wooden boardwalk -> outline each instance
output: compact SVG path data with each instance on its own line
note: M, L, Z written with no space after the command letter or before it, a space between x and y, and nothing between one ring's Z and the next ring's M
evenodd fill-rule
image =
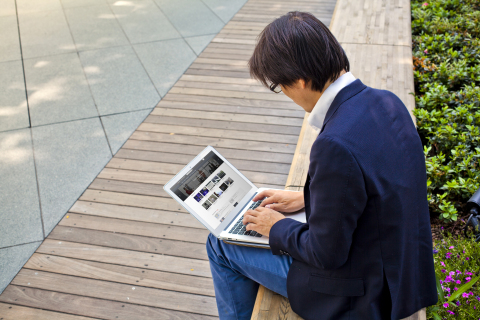
M250 0L224 28L185 73L92 183L0 296L0 320L15 319L135 319L218 319L213 287L205 246L208 231L162 191L163 184L167 181L208 144L214 146L253 182L260 187L283 188L286 183L305 113L284 95L271 93L250 78L246 64L253 50L256 37L268 22L290 10L310 11L329 26L336 0Z

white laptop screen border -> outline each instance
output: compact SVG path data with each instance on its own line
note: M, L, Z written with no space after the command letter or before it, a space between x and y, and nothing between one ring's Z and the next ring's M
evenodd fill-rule
M258 187L256 186L238 170L216 150L212 146L208 146L201 152L168 182L163 186L164 190L198 220L213 234L218 238L223 230L230 224L250 200L258 190ZM214 229L192 208L176 195L171 189L179 181L187 175L192 168L193 168L211 152L213 152L227 164L234 171L251 186L251 188L235 208L226 216L224 221Z

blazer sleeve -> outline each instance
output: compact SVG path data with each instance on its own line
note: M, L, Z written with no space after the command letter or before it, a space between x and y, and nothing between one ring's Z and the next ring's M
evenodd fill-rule
M310 203L311 211L307 223L302 223L292 219L283 219L274 224L270 232L269 242L273 254L287 253L293 258L318 268L327 269L333 269L341 267L347 260L357 222L367 204L367 194L363 174L356 160L349 150L340 142L330 137L321 135L316 140L311 151L309 172L310 178Z

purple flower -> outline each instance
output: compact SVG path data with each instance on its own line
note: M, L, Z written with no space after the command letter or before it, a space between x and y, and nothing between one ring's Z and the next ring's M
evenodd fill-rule
M469 282L471 279L471 277L466 277L465 280L467 282Z
M462 274L462 272L458 270L456 270L457 275L458 274Z
M444 303L443 306L444 308L448 308L449 307L449 303Z
M460 306L460 302L458 301L455 302L457 306Z
M447 287L446 286L445 291L450 292L451 291L449 287Z
M446 254L446 258L449 259L451 258L452 253L448 252Z
M445 283L446 281L448 283L453 281L453 278L451 276L447 276L445 279Z
M469 257L466 257L467 262L469 259Z
M441 270L443 274L444 273L447 271L444 269Z
M452 315L455 315L455 313L449 310L446 311ZM479 318L479 320L480 320L480 319Z
M450 246L449 249L454 249L454 246Z
M461 284L461 281L460 280L456 280L457 285L458 284Z
M443 230L444 228L442 225L441 229Z
M445 267L445 265L443 261L441 261L440 264Z
M428 54L428 49L425 49L424 52L426 54Z
M450 271L449 274L451 276L455 276L455 272L454 271Z
M469 296L469 294L467 293L462 293L462 297L464 298L468 298Z
M458 288L456 287L453 288L455 289L453 290L458 291Z
M465 275L473 275L473 273L466 271L465 270Z

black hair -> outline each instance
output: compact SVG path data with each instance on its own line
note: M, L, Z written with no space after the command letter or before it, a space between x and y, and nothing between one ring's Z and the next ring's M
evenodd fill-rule
M348 72L350 68L348 59L343 49L331 32L323 23L310 13L294 11L278 18L265 27L259 36L254 52L248 63L251 76L273 90L277 85L289 86L298 80L302 79L311 85L312 90L323 92L326 83L337 79L343 70Z

